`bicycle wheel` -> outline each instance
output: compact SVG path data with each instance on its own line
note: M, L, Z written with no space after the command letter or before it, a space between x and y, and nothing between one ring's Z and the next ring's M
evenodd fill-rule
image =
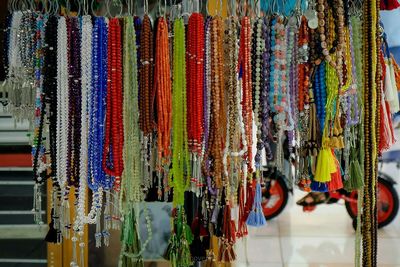
M397 192L391 183L379 177L378 180L378 201L377 205L378 211L378 228L381 228L387 225L393 221L397 214L399 209L399 200ZM353 200L345 202L346 209L349 215L354 219L357 217L357 201L358 195L356 191L354 191L349 194L349 198Z
M275 179L271 179L270 184L267 188L263 188L263 192L262 207L265 218L269 220L279 215L283 210L287 204L289 195L287 186L284 180L280 178Z

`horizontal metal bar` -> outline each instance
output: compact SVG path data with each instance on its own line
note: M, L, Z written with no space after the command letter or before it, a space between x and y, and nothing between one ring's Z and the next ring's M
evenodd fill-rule
M33 181L0 181L0 185L34 185L35 182Z
M33 171L33 168L31 167L0 167L0 172L3 171Z
M4 210L0 210L0 215L26 215L33 214L35 213L30 210L20 210L22 211L14 210L9 210L11 211ZM41 214L45 214L45 211L41 211Z
M0 240L3 239L43 239L46 235L48 230L48 226L45 224L41 225L33 224L22 225L14 224L9 224L7 225L0 225Z
M17 259L13 258L3 259L0 258L0 263L26 263L39 264L43 264L47 263L47 259Z

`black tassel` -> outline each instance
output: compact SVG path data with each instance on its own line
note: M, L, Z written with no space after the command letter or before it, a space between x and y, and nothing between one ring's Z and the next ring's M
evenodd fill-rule
M199 237L196 237L192 242L192 243L190 246L191 253L193 261L195 262L199 262L204 261L207 257L206 253L206 249L204 247L203 243Z
M54 210L52 207L51 214L51 220L49 224L49 230L45 238L45 241L48 242L54 243L58 243L57 236L57 231L54 227L54 217L53 219L54 214Z

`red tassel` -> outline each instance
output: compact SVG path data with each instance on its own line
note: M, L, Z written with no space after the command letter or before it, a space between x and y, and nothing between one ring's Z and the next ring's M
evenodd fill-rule
M220 239L219 256L218 260L222 262L232 262L236 259L236 255L234 251L235 237L235 228L233 223L232 225L231 213L231 209L229 205L230 204L226 204L224 211L223 235Z
M254 188L252 184L252 179L249 179L248 183L247 181L246 199L245 210L244 215L244 221L247 221L247 219L249 215L252 210L252 206L253 206L255 192Z
M340 166L338 161L332 149L332 154L335 161L336 168L336 172L332 173L331 174L331 180L332 181L328 182L328 190L331 191L339 190L339 189L343 188L343 183L342 179Z
M247 235L248 234L245 216L245 212L244 193L244 189L242 183L240 183L239 188L239 204L238 202L239 209L238 228L236 235L239 239L240 238Z
M400 7L400 5L398 1L396 0L381 0L380 3L380 9L383 10L392 10L397 8Z

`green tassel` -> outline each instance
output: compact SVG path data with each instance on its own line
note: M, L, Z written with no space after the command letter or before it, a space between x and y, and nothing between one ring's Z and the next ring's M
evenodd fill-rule
M193 265L190 249L190 245L194 238L190 228L186 223L186 216L183 207L177 207L176 215L173 223L174 227L174 231L171 235L167 249L163 257L169 261L172 267L188 267Z
M364 185L364 177L362 168L357 157L357 153L353 147L351 151L350 172L350 178L344 183L344 187L346 191L351 192L351 191L361 189Z

